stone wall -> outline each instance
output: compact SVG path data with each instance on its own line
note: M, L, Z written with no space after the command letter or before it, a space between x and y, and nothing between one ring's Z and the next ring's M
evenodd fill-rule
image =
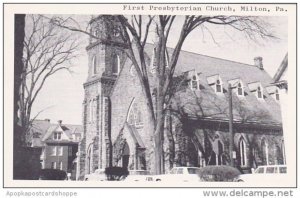
M189 130L183 130L185 128L180 121L176 118L173 119L173 123L168 123L171 118L167 118L167 124L170 126L165 128L165 143L164 147L165 155L165 168L166 172L174 166L188 166L195 163L188 157L193 150L193 148L188 145L194 145L198 152L198 162L197 166L216 165L222 165L220 164L229 165L230 163L229 148L229 134L228 129L219 126L217 131L215 126L220 124L218 123L211 123L210 126L202 124L189 123L193 127ZM282 131L278 131L263 129L255 128L242 130L237 128L234 131L234 150L236 153L235 165L241 169L247 171L260 165L265 165L284 164L284 148ZM244 151L242 148L241 143L242 139L244 142ZM212 153L219 154L219 159L214 154ZM242 150L244 154L245 158L242 158ZM220 152L219 148L219 144L222 148ZM212 159L214 157L217 159Z

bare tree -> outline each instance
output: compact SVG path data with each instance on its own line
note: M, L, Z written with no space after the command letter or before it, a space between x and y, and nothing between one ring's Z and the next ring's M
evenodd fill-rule
M269 25L261 17L239 16L226 16L222 15L214 16L195 16L193 15L185 16L181 26L177 43L171 53L167 49L167 45L169 37L176 20L180 21L179 17L172 15L164 15L148 16L134 15L129 17L122 15L118 15L117 18L121 22L123 29L122 35L125 43L128 45L128 50L126 51L134 66L147 102L147 109L150 116L150 125L152 128L154 138L155 168L156 174L162 174L162 162L163 150L162 143L164 120L166 107L172 99L174 92L172 91L174 74L181 49L186 39L191 32L197 28L205 30L214 38L212 32L206 24L230 27L244 34L247 39L254 41L258 39L275 38L268 30ZM155 94L150 87L148 72L149 71L145 56L145 46L149 39L149 35L152 31L151 27L154 27L157 38L155 45L156 66L155 71L156 85ZM57 18L53 21L56 25L70 30L84 33L92 37L96 37L84 29L80 29L78 24L70 17L66 19ZM168 64L165 64L168 57ZM151 97L154 93L156 97ZM175 25L178 26L180 22Z
M166 15L154 16L148 16L148 20L141 16L132 16L132 20L130 21L122 15L118 16L118 17L125 31L124 37L129 46L129 56L137 72L144 93L146 97L148 110L150 117L150 124L152 127L154 137L155 167L156 174L162 174L162 161L163 151L162 142L165 111L167 105L171 100L173 95L172 91L173 77L181 49L186 38L195 28L199 27L206 28L206 24L229 26L243 33L248 39L255 40L259 37L263 39L267 38L274 37L269 31L268 33L266 22L259 17L239 16L225 16L221 15L217 16L186 16L182 25L180 35L173 51L170 55L168 54L167 45L170 32L176 18L176 16ZM148 72L145 56L145 46L149 32L149 27L153 21L156 26L156 33L158 37L155 53L156 59L156 95L155 108L153 99L149 84ZM170 57L168 69L165 63L166 57ZM209 31L209 32L213 37L213 32Z
M26 15L25 37L24 42L23 60L24 68L21 75L21 84L19 92L20 97L19 108L19 116L20 118L19 123L23 129L24 132L21 138L24 144L30 144L30 136L29 129L32 122L37 115L33 117L31 114L32 107L38 95L44 86L47 79L58 72L64 70L70 71L71 66L70 61L77 56L78 43L75 37L71 33L61 29L51 23L50 20L40 15Z

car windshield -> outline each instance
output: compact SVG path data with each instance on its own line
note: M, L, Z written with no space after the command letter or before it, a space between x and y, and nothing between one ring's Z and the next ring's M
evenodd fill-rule
M264 173L264 169L265 168L261 167L259 168L254 172L260 174Z
M199 174L199 169L195 168L187 168L189 174Z
M178 168L177 174L183 174L183 168Z
M176 174L177 172L177 170L178 169L174 168L170 171L170 174Z
M287 173L287 167L279 167L279 173Z
M275 171L274 172L275 168L276 167L267 167L266 172L267 173L274 173Z

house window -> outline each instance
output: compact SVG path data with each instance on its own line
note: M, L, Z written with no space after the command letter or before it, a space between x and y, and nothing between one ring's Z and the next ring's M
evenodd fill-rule
M59 156L63 156L63 147L61 146L59 147L58 148L58 154Z
M119 73L120 63L120 59L118 55L114 54L113 53L112 60L112 72L113 74L117 74Z
M56 162L51 162L51 169L56 169Z
M246 166L247 164L247 156L246 147L246 143L244 139L242 138L241 137L239 144L240 160L241 167L242 166Z
M73 155L72 147L70 145L68 148L68 155L71 156Z
M57 152L57 147L56 146L52 146L51 148L50 146L51 151L51 155L54 156L56 156Z
M278 102L280 99L279 92L277 88L275 92L275 98Z
M239 81L237 88L237 92L238 96L243 96L244 94L242 85Z
M62 170L63 170L63 162L61 160L59 163L59 169Z
M262 99L263 97L263 95L262 90L260 86L258 86L257 89L257 97L258 99Z
M216 92L218 93L222 93L222 88L221 81L218 79L216 82Z
M60 132L54 132L53 139L56 140L61 140L61 137L62 133Z
M97 59L95 55L92 60L92 62L93 74L97 74Z

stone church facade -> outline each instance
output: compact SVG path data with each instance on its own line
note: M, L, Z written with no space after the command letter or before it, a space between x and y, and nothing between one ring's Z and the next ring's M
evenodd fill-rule
M172 102L169 106L165 119L163 141L164 157L163 155L164 170L166 174L173 166L194 166L201 167L209 165L216 165L229 164L228 100L228 83L234 85L232 90L233 100L235 165L245 170L261 165L270 164L285 164L285 156L280 107L280 97L271 77L264 71L261 57L255 58L254 66L188 52L182 51L179 58L174 81L176 93ZM127 47L122 41L120 33L120 24L114 16L106 16L100 15L90 21L91 32L97 39L91 36L89 44L86 48L88 56L88 75L87 80L84 84L83 119L83 138L79 146L79 167L81 175L92 173L97 169L103 169L109 166L124 166L131 170L147 170L152 174L154 170L153 136L150 129L146 107L146 101L136 73L134 68L125 54ZM155 58L154 54L155 44L146 44L145 49L147 62L149 66L149 79L153 97L155 102ZM168 49L168 53L172 53L172 49Z

